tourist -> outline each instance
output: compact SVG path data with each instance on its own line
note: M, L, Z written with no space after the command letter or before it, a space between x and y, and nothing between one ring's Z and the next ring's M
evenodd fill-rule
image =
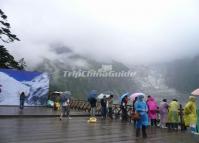
M139 118L136 122L136 137L139 137L140 135L140 130L142 127L142 134L143 138L146 138L147 136L146 129L148 125L148 114L147 116L148 108L146 102L144 101L144 97L145 96L142 95L138 96L138 98L135 104L135 112L139 113Z
M136 113L135 112L135 104L138 98L139 97L135 97L135 99L133 101L132 109L133 113L132 114ZM136 125L136 121L137 120L133 119L134 123L134 128Z
M158 105L154 98L152 96L148 96L147 107L148 105L148 115L151 122L151 126L157 126L157 113Z
M102 119L106 119L107 111L107 101L106 96L103 96L102 100L101 98L101 111Z
M184 118L185 126L189 128L190 128L191 132L192 133L196 133L196 124L197 120L196 107L196 98L194 96L190 96L189 99L184 108Z
M128 97L126 96L122 99L121 103L122 117L122 121L127 121L128 119L127 109Z
M68 119L71 119L70 114L70 99L69 98L65 98L64 100L64 96L61 100L61 110L60 119L61 121L63 117L65 114L67 118L68 116Z
M177 131L178 128L179 118L178 114L179 110L179 104L177 100L178 99L174 99L170 102L169 106L168 119L168 125L169 129L176 129Z
M91 117L95 117L96 104L97 100L94 96L90 97L89 97L88 101L89 101L91 109L90 111L90 115Z
M20 95L20 109L22 110L24 108L24 104L25 100L26 97L24 92L23 91Z
M2 92L1 88L2 86L0 83L0 94Z
M108 100L108 115L110 119L113 119L113 114L112 116L113 112L112 108L113 104L113 95L110 95L109 99Z
M166 128L166 124L168 120L168 110L169 106L167 102L167 99L163 99L161 103L160 104L159 110L160 112L160 127L162 128Z

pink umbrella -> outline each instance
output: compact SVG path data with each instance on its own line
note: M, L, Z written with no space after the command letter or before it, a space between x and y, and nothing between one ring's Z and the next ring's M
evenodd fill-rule
M140 96L141 95L145 96L145 94L143 93L133 93L133 94L129 96L129 99L132 101L134 101L136 97Z
M194 95L199 96L199 88L195 90L190 94Z

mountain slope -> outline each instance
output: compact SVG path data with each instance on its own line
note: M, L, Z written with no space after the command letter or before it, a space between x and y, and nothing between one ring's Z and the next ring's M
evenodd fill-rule
M167 63L163 63L147 66L140 65L138 66L131 66L130 68L123 64L116 61L108 62L100 62L90 58L79 55L71 50L65 47L54 47L53 52L57 53L57 58L53 59L44 59L42 63L35 68L35 70L47 72L50 74L50 90L52 91L56 90L61 91L69 90L72 91L74 97L82 99L85 99L89 91L95 89L99 92L111 91L118 96L127 91L131 93L136 92L142 92L153 95L159 100L165 98L169 99L176 98L180 100L183 104L187 99L193 89L199 87L199 56L192 59L185 59ZM108 77L81 77L77 78L71 77L64 77L64 71L70 72L71 71L88 71L92 70L97 71L101 69L103 65L111 65L113 71L119 72L124 71L131 71L136 74L132 77L106 78Z
M81 77L77 78L73 77L64 77L64 73L65 71L69 72L82 70L83 71L99 71L102 67L104 65L110 66L111 65L113 71L118 72L124 71L128 71L129 69L128 67L121 63L114 61L113 61L109 63L104 63L96 61L95 60L84 57L75 53L71 50L66 50L62 53L60 49L59 50L59 54L57 55L57 59L44 59L42 63L35 68L35 70L47 72L50 74L50 90L53 91L55 90L62 91L70 90L76 98L85 99L85 98L88 94L88 92L94 89L98 91L99 93L102 92L111 91L116 94L119 95L127 91L133 92L137 89L136 85L132 79L128 77L114 77L116 78L110 77Z

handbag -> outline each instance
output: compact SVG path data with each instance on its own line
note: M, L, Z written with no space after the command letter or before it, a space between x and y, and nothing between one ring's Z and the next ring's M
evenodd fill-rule
M132 115L132 120L139 120L140 118L140 114L137 112L133 112Z

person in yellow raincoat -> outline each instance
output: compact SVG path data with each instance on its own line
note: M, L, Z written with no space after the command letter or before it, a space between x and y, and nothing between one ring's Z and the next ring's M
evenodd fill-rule
M190 127L192 133L195 133L196 131L196 126L197 118L196 107L197 109L196 104L196 98L194 96L190 96L189 99L184 108L184 119L185 125L186 127Z
M178 99L174 99L170 102L169 106L168 119L168 128L171 129L178 129L179 117L179 113L178 115L179 109L179 104L177 100Z

